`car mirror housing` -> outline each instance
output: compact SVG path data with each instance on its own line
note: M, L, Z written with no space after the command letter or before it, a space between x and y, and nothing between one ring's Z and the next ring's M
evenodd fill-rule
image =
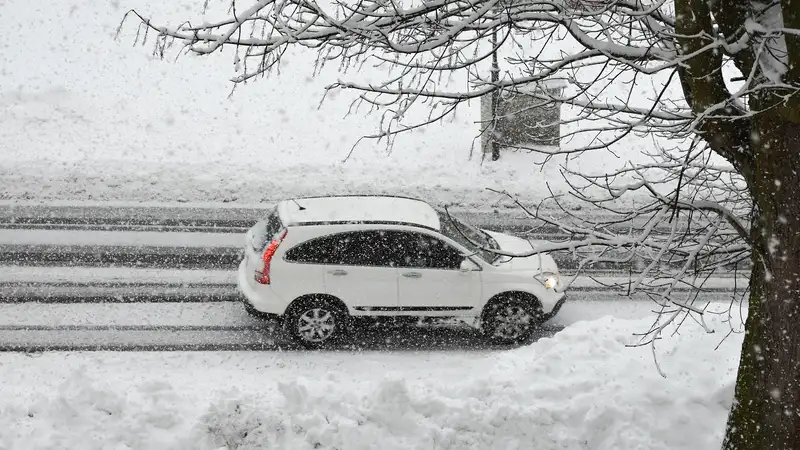
M473 261L469 258L466 258L461 262L460 267L460 271L463 272L468 272L480 270L480 267Z

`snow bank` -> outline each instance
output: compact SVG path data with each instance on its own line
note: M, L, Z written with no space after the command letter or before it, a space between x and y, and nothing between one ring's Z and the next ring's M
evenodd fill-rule
M729 326L721 321L711 324L718 332L707 335L697 324L686 322L680 334L662 341L657 350L665 379L655 369L649 348L627 348L633 333L646 330L651 321L607 318L577 323L552 337L516 350L488 352L381 352L215 353L166 354L54 353L32 357L16 354L0 354L0 448L70 448L249 449L272 448L298 449L554 449L699 450L719 447L730 402L741 337L735 334L714 350Z

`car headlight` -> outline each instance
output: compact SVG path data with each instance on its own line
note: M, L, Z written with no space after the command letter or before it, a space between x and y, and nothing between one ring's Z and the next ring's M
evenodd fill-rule
M545 289L555 289L559 284L559 277L557 274L549 273L543 273L541 276Z

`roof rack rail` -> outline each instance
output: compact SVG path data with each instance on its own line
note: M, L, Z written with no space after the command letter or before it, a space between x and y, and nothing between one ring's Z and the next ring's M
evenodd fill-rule
M377 220L359 221L325 221L303 222L294 222L285 224L288 226L296 226L300 227L309 226L336 225L386 225L405 226L439 232L435 228L420 224L410 222L394 221L383 221Z
M295 200L311 199L330 198L362 197L378 197L395 198L419 201L424 203L428 203L428 202L420 198L408 196L391 194L332 194L328 195L324 195L308 196L287 198L288 201Z

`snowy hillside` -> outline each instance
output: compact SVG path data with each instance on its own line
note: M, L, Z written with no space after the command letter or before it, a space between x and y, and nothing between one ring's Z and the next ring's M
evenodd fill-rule
M232 49L207 58L185 56L163 60L152 56L152 42L133 48L137 31L134 21L126 22L117 40L113 40L124 13L132 7L149 13L154 20L172 23L188 18L202 18L202 0L163 2L136 0L51 2L10 0L1 5L0 26L7 34L0 44L0 115L0 199L237 202L251 203L294 195L341 192L390 192L420 195L436 200L478 206L496 197L484 193L485 187L506 188L532 201L546 194L545 181L560 189L557 158L542 171L535 163L542 158L526 154L509 155L497 164L482 164L477 145L479 102L475 101L449 120L399 138L390 155L382 142L362 141L347 161L342 163L361 136L376 132L381 115L362 109L347 115L355 94L346 91L331 96L320 106L325 86L340 78L362 81L384 79L386 69L367 66L341 75L336 66L329 66L314 78L312 74L313 53L289 54L279 74L240 87L230 99L230 77L234 74ZM630 136L612 153L603 152L571 162L571 166L592 171L622 166L627 159L653 147L653 139ZM411 112L420 118L426 112L420 109ZM210 2L218 8L228 2Z

